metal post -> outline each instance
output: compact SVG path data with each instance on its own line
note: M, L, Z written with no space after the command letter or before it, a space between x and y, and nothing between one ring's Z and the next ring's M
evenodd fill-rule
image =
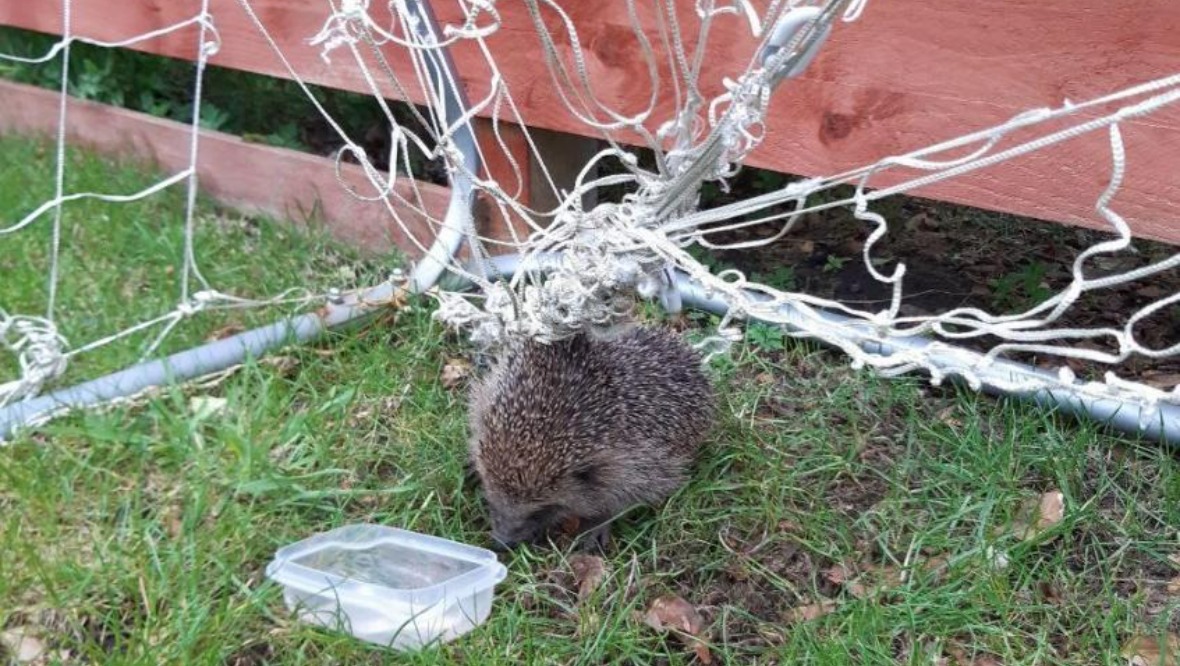
M1007 391L1000 387L1026 379L1059 381L1055 373L1007 360L998 360L978 370L983 392L1026 400L1076 416L1104 423L1119 431L1175 445L1180 445L1180 404L1161 403L1150 408L1111 397L1095 398L1064 387L1015 392ZM684 305L723 316L730 306L722 299L709 295L684 272L676 270L674 274L676 288ZM936 341L918 336L893 336L881 341L865 341L859 344L867 352L885 356L929 348ZM560 257L550 254L530 258L526 266L520 266L519 254L494 257L491 261L495 270L507 276L518 270L544 270L556 266ZM933 364L950 366L956 354L962 354L965 350L944 344L925 355ZM867 338L871 328L862 321L823 311L822 316L833 324L846 328L863 328ZM800 331L805 316L791 304L784 304L779 311L788 322L783 328ZM755 292L746 292L751 299L766 300L768 296Z

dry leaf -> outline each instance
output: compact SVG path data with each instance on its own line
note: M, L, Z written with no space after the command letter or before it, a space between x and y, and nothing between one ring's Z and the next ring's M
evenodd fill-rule
M789 611L786 615L787 621L792 623L805 622L819 618L833 612L838 606L836 601L828 599L823 599L818 603L797 607Z
M222 340L233 336L243 332L246 330L244 326L240 324L230 324L213 331L206 339L206 341L210 342L218 340Z
M1056 490L1045 493L1035 502L1025 502L1018 511L1011 527L1011 533L1019 539L1027 541L1038 537L1047 530L1060 522L1064 516L1064 494ZM1001 528L995 531L997 536L1007 531Z
M1150 386L1163 390L1170 390L1180 384L1180 374L1156 374L1144 377L1143 382Z
M1170 580L1167 585L1167 593L1175 595L1180 595L1180 575Z
M182 510L178 507L169 507L165 512L162 519L164 528L169 537L175 539L181 536L184 530L184 525L182 515Z
M34 631L27 627L17 627L0 632L0 643L7 651L17 664L31 663L39 660L46 655L47 649L44 643L34 635Z
M606 575L606 569L604 559L598 556L578 554L570 557L569 561L576 581L578 585L578 600L585 600L600 586Z
M704 621L692 605L680 597L673 595L668 595L655 600L644 617L645 623L657 631L674 631L690 647L703 664L712 664L712 657L707 646L700 639L700 635L704 628Z
M1036 529L1041 532L1061 522L1064 516L1064 496L1062 492L1058 491L1054 491L1043 494L1039 502L1037 520L1035 524Z
M956 428L961 427L963 424L962 420L955 416L957 410L955 406L948 406L938 412L936 418L944 424Z
M1180 666L1180 637L1169 632L1162 641L1159 637L1151 636L1135 636L1122 648L1121 655L1130 661L1134 666Z
M842 584L849 580L853 577L852 572L846 565L841 564L837 564L825 571L825 577L831 582L835 584Z
M1057 583L1050 581L1042 581L1037 584L1038 592L1043 600L1048 603L1060 603L1064 598L1059 586Z
M703 620L692 605L680 597L673 595L669 595L658 598L654 601L645 616L645 623L657 631L672 630L678 630L693 635L698 634L703 628Z
M888 589L900 586L904 579L903 572L899 568L889 565L877 566L869 567L880 589Z
M276 369L281 376L288 376L299 364L299 360L292 356L278 355L280 356L268 356L263 358L259 361L260 365L270 366Z
M444 366L441 375L441 381L445 389L452 389L460 385L465 378L471 373L471 364L461 359L450 359Z
M880 566L869 564L863 566L865 573L858 576L852 568L842 564L838 564L825 571L825 577L835 584L842 585L854 598L863 599L873 594L883 592L900 585L903 579L901 570L892 566Z
M945 556L935 556L922 563L921 567L922 571L931 575L933 579L937 580L945 573L949 565L949 559Z
M1003 666L995 657L989 655L984 655L968 656L967 651L961 647L957 646L947 646L946 651L955 666Z
M1136 290L1136 294L1144 298L1155 300L1167 295L1167 291L1158 285L1146 285Z
M815 245L814 241L806 240L800 244L800 248L801 252L809 255L814 252Z
M843 564L837 564L830 568L825 573L825 577L834 584L841 585L854 597L858 599L862 599L868 596L870 592L869 588L859 581L858 576L852 568Z
M782 520L777 523L777 528L780 532L788 534L798 534L803 531L802 527L796 522L788 520Z

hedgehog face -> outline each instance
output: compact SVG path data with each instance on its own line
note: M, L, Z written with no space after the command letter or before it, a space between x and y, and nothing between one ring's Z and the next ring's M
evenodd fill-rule
M569 514L562 504L541 502L535 503L522 503L510 501L499 497L494 493L487 493L487 497L492 527L492 538L496 545L505 549L511 549L521 544L534 542L543 537L553 528L560 524Z

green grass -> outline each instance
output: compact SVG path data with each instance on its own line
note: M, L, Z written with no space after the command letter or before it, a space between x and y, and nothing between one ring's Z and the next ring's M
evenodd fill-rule
M283 353L283 363L251 363L214 387L169 390L138 405L65 417L0 449L0 628L33 627L48 645L84 662L108 664L541 663L691 663L683 643L647 628L641 617L656 597L676 593L700 609L715 663L930 664L951 654L992 655L1001 664L1122 664L1118 649L1132 636L1180 630L1176 599L1167 592L1180 525L1180 470L1174 457L1159 447L1131 443L1026 406L933 389L915 381L884 381L846 368L839 357L792 340L738 346L714 365L725 413L691 484L663 507L634 512L618 523L603 585L579 603L566 550L534 547L503 558L510 571L487 624L451 644L399 659L343 636L294 623L262 571L277 547L347 522L379 522L487 546L486 523L478 498L461 487L466 430L462 387L447 390L438 379L444 364L467 350L430 318L429 308L416 308L396 319ZM159 268L176 263L175 242L163 220L177 220L175 200L106 210L102 234L79 217L70 223L72 265L86 264L93 286L63 295L101 330L172 302L146 277L129 300L122 285L138 264ZM259 221L254 232L268 241L246 249L243 225L208 226L205 257L220 286L244 290L330 278L349 255L329 244ZM907 581L858 598L825 574L835 565L897 567L908 561L946 558L945 572L914 570ZM0 180L3 209L23 211L36 200L46 164L33 142L3 141L0 151L26 151ZM1065 494L1065 516L1037 540L1021 543L1009 529L1021 503L1053 489ZM7 279L43 238L13 251L12 238L0 240L4 307L33 309L43 298L39 279ZM78 155L77 178L147 180L139 171ZM834 599L834 611L811 621L792 621L792 609ZM224 411L198 415L189 400L197 395L225 398ZM177 340L197 340L218 323L197 320ZM110 357L88 369L117 366L129 357ZM13 169L28 169L24 187L13 185ZM1009 559L1006 568L993 566L997 550Z
M177 186L133 203L108 203L89 198L65 204L62 225L60 273L56 321L74 348L173 311L179 302L183 252L185 196L183 186ZM330 243L314 217L306 220L313 231L304 235L289 228L217 209L205 202L196 218L194 247L199 269L213 287L244 298L267 298L292 287L306 287L317 293L330 286L346 288L373 282L389 262L360 259L356 253ZM44 316L48 303L48 285L52 238L52 214L46 214L28 228L0 237L0 307L12 314ZM11 226L53 196L54 147L46 141L7 138L0 140L0 200L4 214L0 227ZM68 152L66 191L128 195L153 185L159 177L133 164L107 161L87 152ZM123 367L137 360L160 331L160 326L131 336L124 342L78 358L61 382L72 382ZM253 310L205 313L178 328L162 349L167 352L188 348L222 327L253 325L274 320L275 309L263 313ZM0 354L0 374L11 377L16 369L15 361ZM202 289L194 279L189 293Z

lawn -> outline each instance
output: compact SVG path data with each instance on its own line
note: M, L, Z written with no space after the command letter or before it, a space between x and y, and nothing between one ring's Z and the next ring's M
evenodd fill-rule
M487 546L486 523L479 499L462 486L465 439L464 386L441 381L442 368L470 350L431 319L429 302L407 312L246 366L214 385L167 390L133 404L59 419L0 450L0 623L10 655L20 633L26 647L44 647L41 663L155 664L494 663L690 663L707 653L715 663L864 664L1125 664L1120 652L1132 640L1144 646L1180 631L1180 468L1173 453L1022 405L851 370L840 356L761 330L710 368L723 396L723 416L690 485L661 508L634 512L619 522L597 586L577 574L568 548L527 548L502 557L509 570L488 623L456 642L395 660L391 653L293 622L262 572L277 547L344 523L378 522ZM182 199L177 193L140 204L77 206L67 216L61 319L69 337L83 341L172 308ZM289 287L366 281L389 266L269 221L245 218L202 205L198 255L211 282L223 290L257 297ZM0 239L0 308L27 314L43 307L46 224ZM0 140L0 208L9 222L49 193L52 152L36 141ZM671 594L686 600L700 614L702 647L649 628L644 617L655 600ZM128 190L152 180L141 168L72 154L72 183ZM199 316L178 328L169 350L200 340L229 325L266 321L271 313ZM88 376L135 360L143 338L80 361L70 377ZM709 323L695 315L667 323L688 327Z

